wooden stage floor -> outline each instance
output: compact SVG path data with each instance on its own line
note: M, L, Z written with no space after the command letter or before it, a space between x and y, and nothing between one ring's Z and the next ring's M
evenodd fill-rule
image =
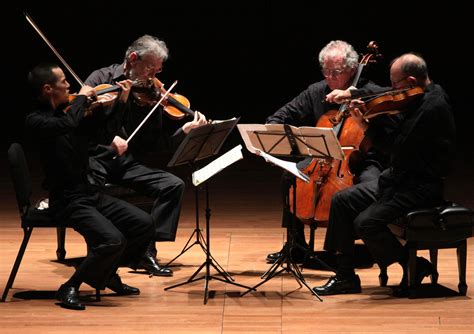
M118 297L106 289L100 303L91 298L93 290L84 284L80 291L88 308L84 311L66 310L55 305L54 292L73 272L71 260L85 255L85 246L81 236L68 228L66 244L66 264L55 261L56 235L54 229L36 229L33 233L14 285L5 303L0 303L0 333L176 333L253 333L380 332L435 332L472 333L474 319L474 276L473 272L474 242L472 238L468 242L467 296L457 296L452 290L457 291L457 266L455 249L441 250L439 256L439 283L444 286L431 290L426 279L422 290L443 296L412 299L391 297L391 288L378 287L378 266L358 270L363 286L362 294L325 296L321 303L305 288L300 288L294 278L286 274L278 276L244 297L238 297L244 289L215 280L210 280L211 299L203 306L204 280L168 291L163 288L187 280L205 259L204 252L196 245L177 260L173 277L152 277L136 273L127 268L119 269L123 282L141 288L141 296ZM237 163L215 177L210 185L211 223L211 251L216 260L241 284L252 286L260 282L260 276L269 266L265 261L266 254L278 250L286 237L280 226L279 170L247 155L245 160ZM0 183L0 287L3 291L22 238L14 195L5 165L2 160ZM195 222L193 185L188 184L178 236L175 243L157 243L160 263L165 263L178 254L193 231ZM469 172L471 165L459 167L447 190L449 197L473 208L474 200L472 192L473 178ZM330 275L327 271L305 269L302 274L311 287L325 282ZM397 264L389 268L389 285L396 285L401 279L401 270ZM326 229L318 229L316 249L321 249ZM39 189L39 171L33 166L35 189ZM201 194L201 223L204 227L204 194ZM177 175L185 176L186 170L176 170Z

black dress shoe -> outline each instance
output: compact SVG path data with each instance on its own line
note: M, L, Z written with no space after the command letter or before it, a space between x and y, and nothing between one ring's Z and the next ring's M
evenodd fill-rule
M415 281L415 285L413 288L419 287L425 277L432 275L438 275L434 267L431 262L426 259L422 257L417 257L416 262ZM408 286L408 269L405 265L403 273L402 279L398 287L393 289L393 296L398 297L409 297L410 293Z
M336 276L331 277L326 284L322 286L314 287L313 290L315 292L319 295L331 295L342 294L361 293L361 285L359 275L355 275L349 278L339 278Z
M134 269L143 269L147 271L150 275L159 276L171 276L173 275L173 271L169 268L160 266L157 259L153 256L147 253L137 265L131 266Z
M276 252L274 253L269 253L266 258L266 261L270 263L275 263L282 255L282 253L280 252Z
M56 299L61 302L60 305L61 306L65 308L77 310L85 310L85 305L79 302L79 293L77 289L75 287L71 286L61 285L59 289L56 293Z
M292 261L296 263L303 263L303 262L305 258L305 252L298 248L293 248L292 253L291 251L292 257ZM266 258L267 263L275 263L282 256L282 252L277 252L273 253L269 253Z
M119 295L121 296L130 295L139 295L141 291L137 288L128 285L123 283L118 275L119 274L114 274L109 280L105 286Z

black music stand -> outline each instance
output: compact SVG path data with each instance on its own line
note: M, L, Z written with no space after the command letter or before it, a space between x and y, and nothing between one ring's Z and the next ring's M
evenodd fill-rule
M298 128L284 124L285 125L271 125L266 129L262 129L254 131L250 130L253 133L253 137L243 133L249 129L239 128L247 147L251 151L257 149L268 154L274 154L282 157L293 158L306 158L310 156L314 158L330 158L343 156L342 150L331 128L321 128L305 129L304 134ZM294 263L291 257L291 252L295 245L295 240L296 200L296 176L293 179L293 213L291 221L287 227L287 240L281 251L282 255L262 276L264 280L240 295L243 296L252 290L256 290L260 286L282 273L287 272L292 275L299 284L300 288L304 285L315 297L322 301L318 294L308 286L298 265ZM284 165L278 165L285 169ZM272 162L266 158L264 157L267 161Z
M196 164L197 161L213 156L217 155L225 140L240 119L241 118L233 119L216 123L211 123L198 128L192 129L183 141L168 164L169 167L185 164L190 165L193 171L197 171ZM168 265L174 261L195 245L199 245L206 255L206 259L187 281L167 287L163 290L167 290L203 279L205 280L204 303L206 305L209 297L208 285L211 279L219 280L223 282L228 283L245 288L249 287L236 283L232 277L212 256L210 250L210 223L211 211L209 207L209 197L208 182L204 182L206 195L206 239L204 240L199 224L199 194L198 187L195 188L196 222L196 227L181 252L166 265ZM210 269L211 265L223 278L210 275ZM205 268L205 275L199 278L195 278L200 271ZM190 245L189 245L195 234L196 240Z
M169 162L167 167L171 167L188 164L193 172L197 171L196 163L197 161L216 155L219 151L227 137L240 119L239 118L212 124L208 124L198 128L192 129L182 142ZM196 227L180 253L164 266L168 266L187 251L195 245L199 245L206 254L207 250L206 242L202 234L199 222L199 188L195 186L195 211ZM194 236L196 237L195 241L191 244L190 243ZM222 271L225 270L215 261ZM208 139L212 136L212 140Z

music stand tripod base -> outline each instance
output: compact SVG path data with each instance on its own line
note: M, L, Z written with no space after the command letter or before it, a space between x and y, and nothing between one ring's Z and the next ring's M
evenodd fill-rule
M294 222L296 218L294 214L292 221L287 228L287 241L283 248L281 257L273 264L270 267L262 276L263 281L257 284L240 295L243 296L252 290L256 290L260 286L264 284L273 278L285 272L286 272L293 276L301 288L301 287L305 286L319 301L323 301L315 291L308 286L297 264L291 259L291 251L294 247ZM295 209L296 207L296 179L294 179L293 186L293 203Z
M198 245L201 247L202 251L206 254L207 252L207 245L202 233L199 222L199 189L197 186L195 189L195 212L196 226L190 237L188 239L180 253L167 263L165 267L169 266L182 255L192 248L193 246ZM215 264L219 267L221 271L226 272L215 259L210 254L212 260L214 260ZM190 244L194 236L196 236L196 240L191 244ZM230 280L235 281L228 273L227 275Z
M281 161L272 156L272 154L293 159L296 158L332 158L341 160L344 159L344 153L332 128L315 128L305 127L299 128L286 124L269 124L263 125L255 124L239 125L239 130L249 151L260 154L265 153L264 157L266 161L272 161L278 166L307 181L300 171L295 171L294 167L286 161ZM294 246L294 233L296 217L296 177L293 180L293 213L292 218L287 227L287 241L283 249L282 255L262 276L263 281L254 286L253 290L284 272L286 272L293 276L301 287L304 286L316 297L321 301L323 301L316 292L308 286L298 266L292 261L291 252ZM241 295L249 293L250 289Z
M254 290L254 289L244 285L235 282L228 272L223 269L212 256L210 250L210 224L209 224L211 215L209 205L209 193L207 183L205 185L206 193L206 239L205 246L200 246L205 248L206 259L200 266L191 276L187 281L170 286L163 289L166 291L177 287L195 282L203 279L205 280L204 301L206 305L209 298L209 281L213 279L218 280L222 282L227 283L250 290ZM210 273L210 269L211 265L223 278L216 276L212 276ZM195 277L200 273L202 269L205 269L205 275L197 278Z
M239 120L239 117L216 123L210 123L200 127L192 129L181 143L168 165L168 167L184 164L189 164L194 167L197 161L217 155L225 140L228 136ZM203 279L205 280L204 303L206 305L209 298L209 281L214 279L237 286L248 289L249 287L236 283L229 273L226 272L212 256L210 250L210 223L211 211L209 207L209 197L208 182L204 182L206 195L206 238L204 241L199 226L198 191L196 188L196 228L194 232L196 233L196 240L192 245L188 246L194 234L192 234L181 253L170 262L172 262L186 251L196 244L200 245L206 255L206 259L192 275L187 281L164 288L165 291ZM212 266L221 277L210 275L210 269ZM205 268L204 276L196 278L196 276Z

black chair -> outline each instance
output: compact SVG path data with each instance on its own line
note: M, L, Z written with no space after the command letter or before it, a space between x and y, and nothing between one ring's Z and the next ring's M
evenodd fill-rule
M1 301L5 302L9 291L13 284L28 243L34 228L57 228L58 226L50 217L48 210L38 210L31 204L32 184L30 174L24 152L20 144L13 142L8 151L8 162L11 175L12 178L21 220L21 224L24 234L23 239L4 291L2 297ZM98 291L96 290L97 298L99 298ZM62 250L58 249L57 254ZM64 225L63 229L68 226Z
M427 209L423 209L412 211L389 226L392 232L399 238L405 241L409 251L408 276L409 297L416 297L415 279L417 250L430 250L430 259L435 269L435 274L431 275L431 283L436 284L438 280L437 267L438 249L451 248L456 248L457 252L459 279L458 289L460 295L466 295L467 291L466 276L467 242L467 238L473 237L474 219L474 215L472 210L452 203L448 203L438 207ZM381 286L386 286L388 281L387 268L380 268L379 282Z

